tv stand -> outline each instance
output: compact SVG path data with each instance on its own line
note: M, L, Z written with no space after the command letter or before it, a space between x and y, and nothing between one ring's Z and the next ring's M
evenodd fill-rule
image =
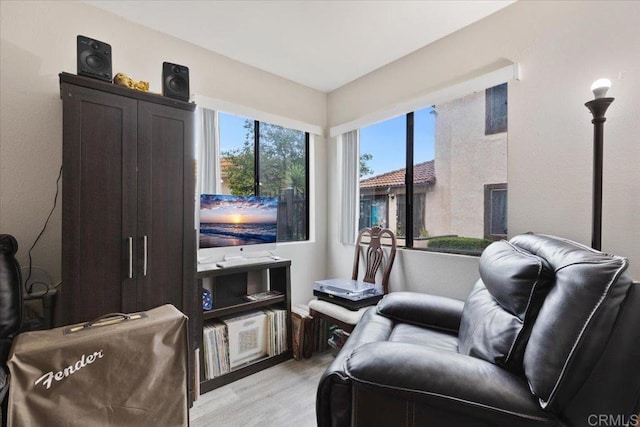
M196 295L200 296L199 303L196 308L194 330L195 354L198 355L195 362L196 381L199 381L201 394L212 390L292 358L291 296L290 287L290 260L280 259L267 262L222 268L215 267L211 264L198 264ZM274 308L286 310L287 350L275 356L265 357L232 370L228 373L209 379L205 377L203 342L203 326L207 321L234 314L240 315L261 308ZM202 311L202 292L204 286L212 292L213 306L211 310ZM269 296L253 301L247 299L245 295L268 291L276 291L277 295Z

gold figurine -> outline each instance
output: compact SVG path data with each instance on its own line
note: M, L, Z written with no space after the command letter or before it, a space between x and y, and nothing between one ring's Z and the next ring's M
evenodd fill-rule
M124 86L133 89L141 91L148 92L149 90L149 83L145 81L136 81L132 79L124 73L117 73L114 77L113 82L117 85Z

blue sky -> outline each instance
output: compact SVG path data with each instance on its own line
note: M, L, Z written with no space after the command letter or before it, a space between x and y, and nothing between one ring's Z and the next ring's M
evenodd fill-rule
M246 136L246 131L243 126L247 118L239 116L236 116L220 112L219 115L219 132L221 144L220 151L227 151L231 149L239 148L243 146Z
M372 154L373 158L366 163L373 171L373 175L377 175L394 170L405 168L406 152L405 148L406 134L406 114L378 123L360 129L360 154ZM433 109L428 107L414 112L414 164L434 159L434 134L435 116L429 112Z
M366 153L374 155L372 159L366 163L373 170L373 174L376 175L405 167L406 116L402 115L391 119L365 127L360 129L360 150L362 154ZM434 158L434 134L435 116L429 112L433 109L428 107L417 111L414 115L414 163L420 163ZM221 152L236 148L242 147L246 136L244 125L246 118L220 112L219 117L219 129L221 145Z

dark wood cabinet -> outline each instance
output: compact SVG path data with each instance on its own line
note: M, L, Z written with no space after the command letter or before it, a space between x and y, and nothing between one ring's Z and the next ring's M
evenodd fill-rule
M108 313L138 311L169 303L187 314L192 313L194 297L195 252L196 248L194 220L195 193L194 104L136 91L93 79L62 73L60 79L63 116L62 288L60 294L59 323L66 324L87 321Z

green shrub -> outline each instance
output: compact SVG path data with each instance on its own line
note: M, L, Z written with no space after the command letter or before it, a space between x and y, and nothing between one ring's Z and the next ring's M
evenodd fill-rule
M485 239L462 237L441 237L437 238L429 239L428 248L433 249L446 250L450 251L468 253L466 252L475 253L481 253L492 241Z

